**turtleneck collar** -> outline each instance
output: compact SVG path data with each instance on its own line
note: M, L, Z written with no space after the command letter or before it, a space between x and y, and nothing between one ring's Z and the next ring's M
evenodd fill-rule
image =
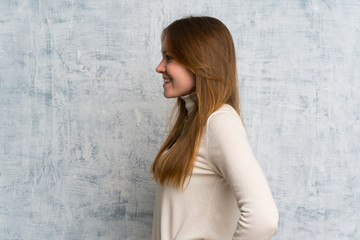
M194 108L196 100L197 100L197 97L196 92L194 92L187 95L181 96L180 97L183 101L184 99L185 104L185 108L186 108L188 113L191 113Z

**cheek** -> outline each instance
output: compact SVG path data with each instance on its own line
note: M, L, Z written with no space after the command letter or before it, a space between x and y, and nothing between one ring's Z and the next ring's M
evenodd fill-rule
M173 84L179 87L192 89L191 88L195 87L195 75L190 71L184 67L182 66L167 65L166 70L167 75L172 78L173 82Z
M195 88L195 76L192 72L188 71L187 76L188 83L189 87L193 88L194 86Z
M191 75L189 79L189 84L188 84L190 88L194 88L195 86L195 80Z
M179 81L179 78L181 81L182 75L180 70L179 72L179 69L170 65L166 67L166 74L174 81Z

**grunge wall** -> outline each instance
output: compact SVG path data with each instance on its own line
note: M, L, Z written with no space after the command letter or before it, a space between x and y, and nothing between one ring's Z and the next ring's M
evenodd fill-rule
M149 168L163 137L165 124L173 102L162 97L162 79L154 70L160 59L160 35L162 28L177 18L190 15L211 15L223 21L232 32L237 51L238 69L244 118L253 150L269 182L280 212L279 231L274 240L307 239L317 240L360 239L360 93L360 3L356 0L308 0L229 1L223 0L176 1L154 0L144 1L108 0L2 0L0 4L0 239L151 239L152 214L155 186L151 179Z

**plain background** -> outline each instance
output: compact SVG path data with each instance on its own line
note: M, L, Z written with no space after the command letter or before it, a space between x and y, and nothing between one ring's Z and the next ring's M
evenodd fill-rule
M360 123L360 2L356 0L277 0L239 1L213 0L183 1L149 0L1 0L0 5L0 239L125 239L129 240L150 239L155 189L149 168L163 138L166 121L173 102L162 97L162 79L154 70L160 59L160 35L163 28L174 20L191 14L216 16L227 25L233 36L237 51L238 71L243 112L251 146L267 178L280 212L279 231L274 240L302 239L321 240L360 239Z

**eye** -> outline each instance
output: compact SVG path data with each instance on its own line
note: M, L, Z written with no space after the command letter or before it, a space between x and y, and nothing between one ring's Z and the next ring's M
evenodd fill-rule
M167 53L165 56L166 61L169 62L174 59L169 55Z

